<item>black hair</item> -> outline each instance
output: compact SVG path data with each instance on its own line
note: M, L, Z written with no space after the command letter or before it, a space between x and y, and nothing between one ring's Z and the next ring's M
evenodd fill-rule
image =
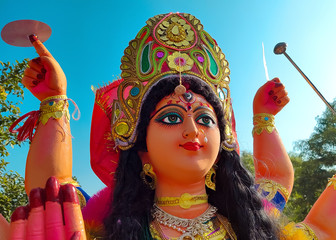
M145 184L140 177L140 173L142 170L142 164L137 152L146 150L146 133L150 118L150 114L154 111L157 104L163 97L171 94L179 83L179 76L169 75L156 83L148 93L142 105L139 123L137 127L137 139L135 145L131 149L121 152L118 167L115 174L115 179L116 183L112 201L110 211L104 222L107 239L111 239L115 240L126 239L138 240L145 239L152 239L149 230L149 225L152 220L151 214L154 198L154 190L150 190ZM207 192L209 196L209 203L217 208L219 213L228 219L239 240L250 240L279 239L279 229L276 223L270 219L264 210L261 198L255 189L254 184L254 179L250 173L243 167L238 154L234 151L229 152L225 150L221 150L219 154L219 159L217 163L216 178L216 191L207 188ZM185 75L183 78L183 83L189 85L189 90L201 95L211 104L216 113L221 136L221 142L225 140L224 132L225 122L221 103L208 84L193 76Z

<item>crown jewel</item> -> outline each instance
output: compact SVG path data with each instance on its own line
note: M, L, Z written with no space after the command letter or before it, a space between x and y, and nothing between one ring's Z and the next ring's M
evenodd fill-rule
M215 41L208 33L203 30L203 26L198 19L189 14L183 13L170 13L155 16L149 19L146 26L141 29L134 40L130 41L129 46L125 49L124 54L121 60L121 76L124 80L120 84L117 91L118 99L115 99L112 104L112 136L116 144L120 149L125 150L133 146L137 136L136 129L140 115L141 105L147 93L155 83L165 76L171 74L187 74L195 76L207 83L222 102L226 127L225 132L225 137L226 147L232 147L234 142L234 138L232 134L231 119L231 104L229 84L230 80L229 75L230 72L227 60Z

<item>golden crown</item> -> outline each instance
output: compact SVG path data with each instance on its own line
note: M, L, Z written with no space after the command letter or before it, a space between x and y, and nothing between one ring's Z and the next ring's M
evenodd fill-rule
M155 16L149 19L146 26L141 29L134 40L130 41L129 46L125 49L124 54L121 60L121 77L124 79L118 87L118 99L113 101L111 122L112 126L112 136L116 144L120 149L125 150L133 146L137 135L136 129L143 101L148 91L150 91L151 87L164 76L171 74L187 74L195 76L207 83L222 102L226 127L225 130L225 142L226 147L233 147L234 142L234 138L232 134L231 117L231 104L229 84L230 80L229 75L230 72L227 60L215 41L207 32L203 30L203 26L198 19L189 14L183 13L170 13Z

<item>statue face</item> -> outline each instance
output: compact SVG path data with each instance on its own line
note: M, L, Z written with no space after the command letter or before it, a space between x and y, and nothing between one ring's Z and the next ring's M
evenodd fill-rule
M154 170L157 175L158 179L163 178L188 183L195 181L200 181L205 175L217 159L220 146L220 133L218 128L216 115L211 105L201 96L190 91L182 96L178 96L174 93L164 98L158 103L154 112L152 113L149 125L147 129L147 140L146 138L148 152L142 153L140 155L143 162L150 162L153 166Z

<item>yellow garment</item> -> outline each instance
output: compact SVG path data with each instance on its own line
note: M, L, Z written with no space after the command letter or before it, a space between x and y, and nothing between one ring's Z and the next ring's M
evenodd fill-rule
M303 223L300 223L296 224L293 222L292 222L288 224L283 228L284 240L318 240L318 239L313 231L310 227Z

